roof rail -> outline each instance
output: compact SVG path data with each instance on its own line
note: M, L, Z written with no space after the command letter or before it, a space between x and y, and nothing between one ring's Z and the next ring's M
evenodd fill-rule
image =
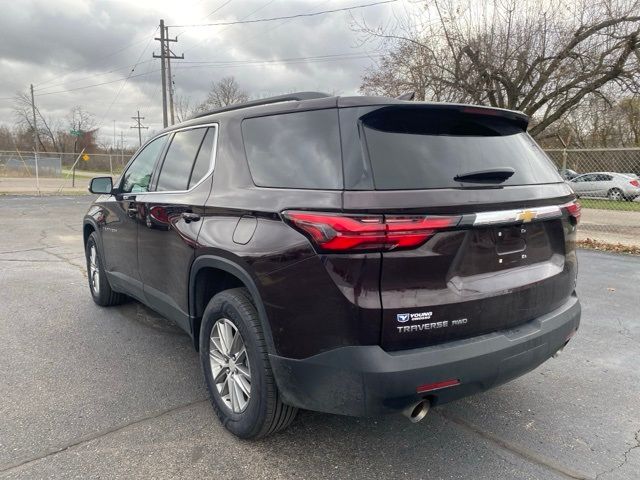
M299 101L331 97L328 94L319 92L294 92L296 93L287 94L249 101L230 105L205 112L196 115L191 118L199 118L213 114L236 110L251 107L271 104L289 101Z

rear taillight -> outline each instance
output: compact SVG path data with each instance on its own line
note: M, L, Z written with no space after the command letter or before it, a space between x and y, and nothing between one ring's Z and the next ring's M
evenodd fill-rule
M461 216L418 216L380 215L343 215L339 214L296 211L285 211L282 216L294 227L307 235L320 250L336 252L344 251L381 250L385 251L402 248L413 248L422 244L439 230L454 227L459 223Z
M630 184L635 187L640 187L640 182L637 180L635 179L630 181Z
M580 203L576 201L573 201L562 206L562 208L565 208L569 214L574 220L575 224L579 223L581 214L581 207Z

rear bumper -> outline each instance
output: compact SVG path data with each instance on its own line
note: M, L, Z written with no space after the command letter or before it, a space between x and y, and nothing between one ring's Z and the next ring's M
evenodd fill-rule
M305 409L347 415L364 416L398 411L427 396L437 405L486 390L519 376L537 367L564 346L579 326L581 309L577 298L574 294L563 306L524 325L476 337L423 348L387 353L378 346L357 346L337 348L302 360L271 356L271 364L284 402ZM457 378L461 384L421 395L415 393L418 386Z

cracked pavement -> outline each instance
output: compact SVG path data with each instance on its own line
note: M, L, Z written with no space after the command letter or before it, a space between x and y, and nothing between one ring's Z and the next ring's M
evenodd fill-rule
M0 478L15 479L61 478L356 478L633 479L640 477L640 308L638 304L640 258L581 250L578 290L584 308L581 329L559 358L551 360L532 372L492 391L434 409L422 423L412 424L400 416L358 419L302 411L289 430L256 443L236 440L221 427L207 401L196 354L187 338L176 326L133 301L116 308L103 309L93 304L87 290L80 221L90 202L90 196L67 197L0 197L0 466Z

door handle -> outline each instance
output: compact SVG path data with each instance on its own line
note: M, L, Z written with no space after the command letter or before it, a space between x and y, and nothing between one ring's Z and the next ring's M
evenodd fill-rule
M201 217L198 214L190 212L183 212L181 215L183 219L184 219L186 223L190 223L192 221L199 221Z

